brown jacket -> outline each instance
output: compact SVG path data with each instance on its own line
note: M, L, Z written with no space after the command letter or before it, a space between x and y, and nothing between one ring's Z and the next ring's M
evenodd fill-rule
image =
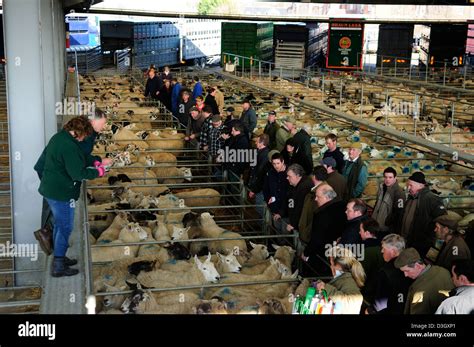
M329 283L325 284L325 288L329 297L339 306L340 310L338 313L343 314L359 314L363 300L363 297L360 291L360 289L357 285L350 272L345 272L341 275L331 280Z
M445 269L441 267L428 265L424 272L419 275L418 277L409 288L404 313L407 314L434 314L442 301L449 297L449 293L454 287L450 273Z
M445 268L449 271L451 271L453 261L460 259L471 259L471 253L469 248L462 236L458 235L454 236L447 242L443 246L439 255L436 262L436 265L441 266Z
M327 179L326 182L327 183L332 187L337 194L337 196L343 200L343 201L347 201L348 199L347 192L348 194L347 187L347 183L345 178L338 172L336 171L329 174Z

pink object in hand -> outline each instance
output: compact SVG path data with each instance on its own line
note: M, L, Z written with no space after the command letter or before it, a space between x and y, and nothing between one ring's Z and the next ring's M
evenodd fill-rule
M99 175L97 176L102 177L105 175L105 168L101 166L96 167L97 170Z
M96 160L96 161L93 162L94 167L96 167L96 168L102 165L102 163L101 162Z

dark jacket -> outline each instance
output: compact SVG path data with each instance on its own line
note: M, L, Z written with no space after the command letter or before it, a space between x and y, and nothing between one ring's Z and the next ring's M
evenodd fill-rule
M263 190L265 200L272 214L276 214L281 210L282 206L286 201L287 192L289 184L287 178L287 171L278 172L272 167L267 173L264 179L264 183ZM273 196L276 200L268 205L268 203Z
M162 79L157 76L159 75L156 75L152 78L148 78L146 83L144 96L146 97L150 97L157 100L160 97L155 93L160 91L163 85L163 83Z
M323 158L331 157L335 159L336 163L336 167L337 171L341 174L343 173L344 165L345 165L344 156L339 147L335 147L337 148L332 152L329 151L329 150L324 153Z
M336 198L318 208L313 217L313 222L310 242L304 251L304 255L314 259L316 253L324 258L324 246L328 244L332 244L336 239L340 237L345 226L346 220L345 209L346 211L346 203L337 198Z
M192 134L196 134L196 140L199 141L200 136L203 124L206 119L205 118L201 113L200 117L196 120L191 117L188 119L190 120L188 123L186 133L188 136Z
M311 138L309 134L303 129L300 129L293 137L296 145L307 159L307 160L310 164L312 170L313 164L312 152L311 145Z
M272 123L268 122L267 123L264 129L264 134L267 134L269 137L269 146L268 146L270 150L276 149L276 134L278 130L280 127L280 126L276 121Z
M334 171L328 175L328 178L326 179L326 183L330 185L334 190L339 198L343 200L343 201L347 201L348 200L347 193L347 183L345 178L338 171Z
M172 112L173 114L177 114L177 109L181 92L182 88L181 84L178 81L173 87L172 85L171 100L171 106Z
M178 106L176 115L178 119L183 125L187 126L188 123L190 119L190 110L193 106L195 102L192 98L188 98L188 102L185 103L182 99Z
M436 261L436 265L441 266L451 271L453 262L456 260L464 259L468 260L471 259L471 253L469 248L462 236L458 235L454 235L449 241L444 243Z
M286 145L285 147L281 152L281 154L284 158L285 163L288 167L293 164L298 164L302 166L305 171L306 175L307 175L311 174L313 167L312 169L312 164L304 154L300 147L294 147L294 151L290 154L287 150Z
M98 135L95 130L90 136L86 138L82 142L77 141L78 145L86 156L91 155L95 141ZM44 168L46 159L46 147L42 153L35 165L34 169L37 173L41 181L43 173ZM93 156L95 161L102 161L101 156Z
M160 90L159 98L160 102L164 104L166 108L170 111L172 111L171 106L171 99L172 87L166 88L166 86L164 83L162 87Z
M258 150L257 158L257 162L255 166L251 166L250 175L248 186L251 192L258 193L262 191L264 182L265 176L271 166L268 160L269 147L265 147L265 148Z
M362 241L364 258L360 261L364 269L366 276L365 284L362 290L363 295L365 300L370 303L373 303L375 297L377 278L378 273L384 265L384 261L381 252L381 243L379 239L375 238L371 238Z
M204 102L206 106L210 106L212 110L212 114L216 115L220 114L219 110L215 97L210 94L208 94L205 99Z
M253 107L250 107L247 111L243 111L241 115L240 119L244 125L247 130L249 137L251 137L255 128L257 124L257 118L256 113Z
M288 217L290 223L295 229L298 228L300 218L303 208L306 195L310 192L313 186L313 182L309 176L303 176L298 184L294 187L290 185L288 189L286 203L282 207L280 214L283 217Z
M348 198L360 198L367 184L368 178L368 170L366 165L360 156L355 162L351 161L346 161L343 171L343 176L347 179Z
M390 261L384 263L382 267L377 273L375 283L375 293L372 306L368 308L369 313L384 314L403 314L407 295L408 289L412 282L410 278L404 276L404 273L395 267L394 264L396 257Z
M244 134L239 134L239 135L231 137L229 144L229 150L235 150L236 152L243 149L248 150L250 147L249 142L249 138ZM232 171L236 176L240 176L248 166L249 164L248 162L244 162L241 160L235 160L231 162L224 162L224 168Z
M98 177L98 172L95 168L91 167L96 158L90 155L86 155L81 148L78 141L71 136L66 130L62 130L51 138L46 148L46 153L43 174L39 189L40 194L47 198L59 201L70 201L71 199L78 200L80 193L81 181L84 179L93 179Z
M360 225L363 221L367 219L367 215L363 215L350 220L348 222L346 217L346 224L343 232L341 238L340 243L343 244L361 244L362 240L359 233L360 229Z
M434 245L435 238L434 225L433 219L439 216L447 213L442 201L439 197L430 191L428 187L426 187L420 191L415 199L416 201L416 211L407 236L407 247L415 247L423 258L428 251L430 247ZM408 199L413 199L413 197L409 195Z
M378 190L376 203L373 211L372 216L379 224L384 232L399 232L399 224L405 201L405 195L401 187L400 187L396 181L391 187L385 187L384 183L381 183Z

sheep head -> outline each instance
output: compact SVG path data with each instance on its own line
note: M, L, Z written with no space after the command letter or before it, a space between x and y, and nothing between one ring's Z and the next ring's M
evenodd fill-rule
M242 267L240 263L238 261L235 255L231 252L227 255L223 255L218 252L215 253L218 257L220 264L222 264L222 268L223 268L225 273L240 273Z
M260 260L263 260L268 258L269 256L268 248L266 245L260 244L256 244L250 241L250 245L252 248L252 250L250 252L253 258Z
M173 232L171 238L173 240L185 240L189 239L188 232L190 228L190 227L183 228L173 225Z
M192 173L191 168L181 167L179 169L181 172L185 180L189 181L190 183L192 180Z
M216 283L220 278L220 276L216 269L214 264L211 261L211 255L209 252L207 259L203 262L201 262L197 256L198 255L195 255L194 260L197 267L205 279L206 282Z

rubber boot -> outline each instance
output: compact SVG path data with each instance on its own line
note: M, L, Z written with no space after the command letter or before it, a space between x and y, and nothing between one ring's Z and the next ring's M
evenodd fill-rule
M65 256L64 259L65 265L69 267L69 266L73 266L77 264L79 262L75 259L71 259Z
M55 277L71 276L75 275L79 273L79 270L69 268L65 263L65 258L63 257L54 257L52 265L52 276Z

